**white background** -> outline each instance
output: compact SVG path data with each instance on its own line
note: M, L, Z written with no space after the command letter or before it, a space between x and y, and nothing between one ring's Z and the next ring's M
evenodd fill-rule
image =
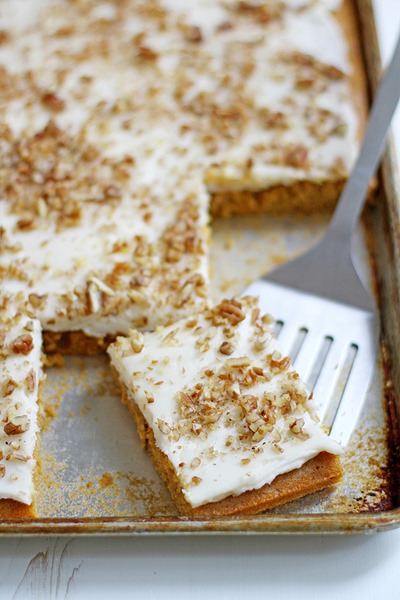
M398 580L400 560L400 530L366 536L297 536L189 537L65 538L0 538L0 600L17 599L109 599L142 598L148 600L164 598L173 600L190 599L246 600L250 598L310 600L359 600L400 599ZM378 27L384 60L389 57L400 26L400 0L375 0ZM400 149L400 110L398 110L394 125L397 148Z

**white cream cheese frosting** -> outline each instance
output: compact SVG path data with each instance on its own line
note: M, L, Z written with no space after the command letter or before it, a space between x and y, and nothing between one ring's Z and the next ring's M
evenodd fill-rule
M289 358L281 356L266 319L260 317L256 300L251 297L226 301L204 314L186 319L144 335L133 330L127 338L119 338L108 350L112 363L128 393L128 397L136 403L154 434L156 443L172 464L182 487L183 494L192 508L271 483L277 476L297 468L324 450L339 455L341 447L325 433L317 419L309 393L291 366Z
M34 493L33 473L36 462L34 455L38 430L38 388L42 378L41 363L41 323L25 310L23 303L19 305L17 299L12 300L4 295L0 295L0 459L0 499L11 499L27 504L31 504Z
M0 7L0 280L5 290L29 296L45 330L58 331L82 330L94 337L126 332L129 327L153 329L156 325L203 309L208 299L207 225L210 191L256 190L303 180L336 181L346 175L354 158L357 125L347 78L349 67L346 42L334 15L339 0L261 2L194 0L188 3L175 0L128 1L123 3L52 0L2 0Z

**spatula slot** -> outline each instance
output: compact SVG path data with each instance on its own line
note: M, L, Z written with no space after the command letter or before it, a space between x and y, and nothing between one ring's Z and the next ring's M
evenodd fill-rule
M295 290L289 287L263 280L254 283L246 290L246 294L260 297L260 305L263 312L278 315L275 332L278 342L278 348L282 355L291 357L293 366L314 396L315 408L322 423L327 423L331 429L330 435L345 446L348 442L358 420L369 385L375 361L378 335L377 320L374 312L367 311Z
M314 363L311 371L307 379L306 383L309 390L313 391L321 373L325 364L328 355L334 341L332 336L325 336L321 346L320 350Z
M275 320L273 327L274 334L277 339L284 325L284 322L281 320Z
M308 333L308 329L305 327L303 327L299 329L299 330L289 354L293 363L294 363L302 347L306 337Z
M345 394L347 385L359 350L358 345L352 343L349 347L344 361L330 402L324 418L324 425L330 429L334 421L340 405Z

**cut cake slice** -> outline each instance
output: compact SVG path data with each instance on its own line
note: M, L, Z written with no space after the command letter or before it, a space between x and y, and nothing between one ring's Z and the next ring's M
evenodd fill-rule
M18 295L11 300L7 295L0 295L0 479L0 518L34 517L34 483L39 425L39 416L38 397L40 385L43 378L41 363L41 349L42 341L40 324L26 308Z
M281 356L266 317L261 317L256 299L247 297L225 301L199 315L182 320L151 333L130 332L128 337L119 337L108 349L115 375L121 386L124 399L136 419L141 440L151 456L160 475L165 482L179 510L182 514L209 516L256 513L324 488L340 480L342 473L338 455L341 451L340 446L328 437L318 422L309 392L292 368L288 357Z

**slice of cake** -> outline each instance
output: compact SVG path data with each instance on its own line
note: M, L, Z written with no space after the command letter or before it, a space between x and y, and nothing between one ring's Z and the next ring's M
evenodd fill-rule
M123 397L137 421L139 435L181 513L192 515L220 515L256 513L329 486L341 478L342 472L337 454L341 452L340 446L326 435L318 421L309 392L290 364L290 359L280 354L270 328L268 317L261 317L256 298L227 299L200 315L184 319L150 333L130 332L128 337L119 337L108 349L115 375L122 389Z
M0 473L0 518L13 518L35 516L32 504L34 500L34 474L36 463L38 425L38 393L42 378L41 361L41 329L40 324L25 307L18 296L12 300L4 295L0 295Z

